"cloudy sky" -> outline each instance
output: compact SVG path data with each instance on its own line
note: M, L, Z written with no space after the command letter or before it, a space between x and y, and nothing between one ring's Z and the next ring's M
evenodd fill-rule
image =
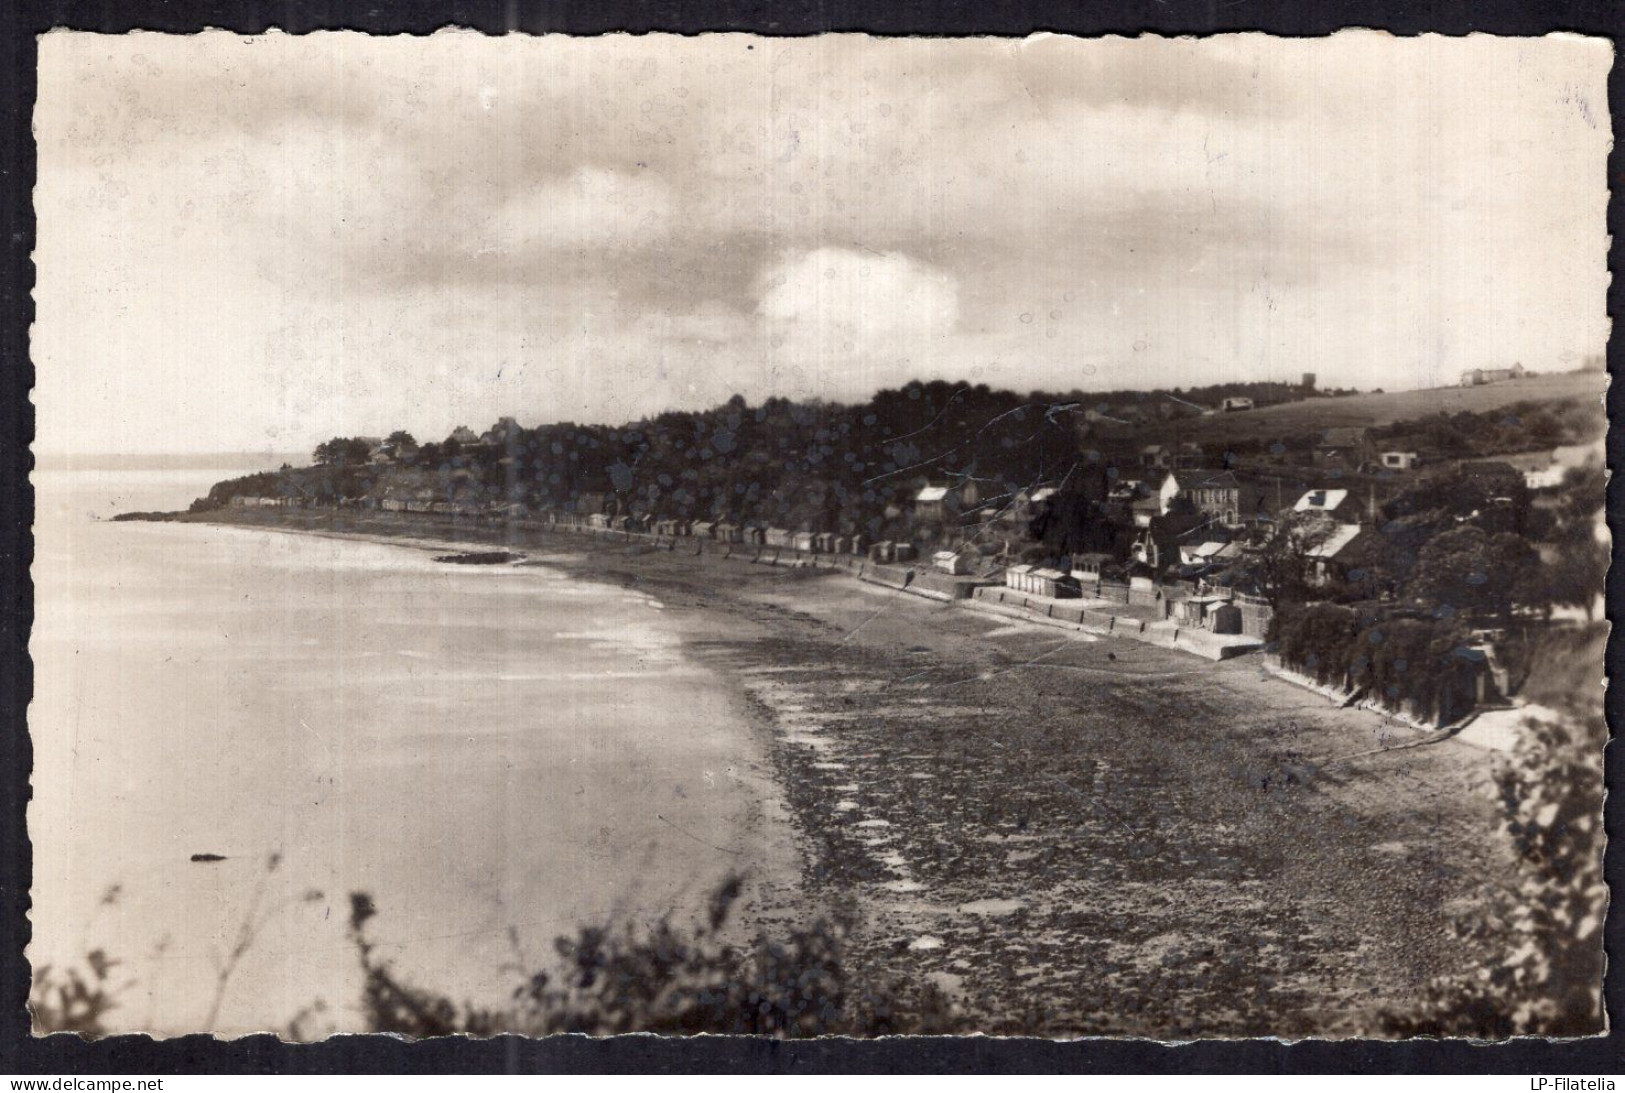
M953 40L486 37L464 33L382 39L347 33L271 37L50 34L42 41L38 109L37 449L44 452L303 450L322 437L409 429L426 439L498 418L619 422L657 410L775 394L850 399L914 378L947 378L1027 390L1147 387L1319 373L1323 384L1397 388L1449 383L1463 367L1504 363L1560 370L1605 345L1608 44L1574 37L1408 39L1355 31L1324 39Z

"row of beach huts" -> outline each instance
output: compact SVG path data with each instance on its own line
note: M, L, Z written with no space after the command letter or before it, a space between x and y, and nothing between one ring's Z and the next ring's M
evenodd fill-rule
M872 541L864 535L801 531L750 523L575 512L513 504L385 498L341 499L337 507L396 513L509 522L541 529L645 537L674 544L681 540L696 540L763 552L782 563L786 555L848 566L863 562L874 577L918 593L946 599L993 599L1004 605L1043 609L1058 601L1087 601L1137 612L1153 621L1171 621L1189 629L1262 638L1268 630L1270 610L1260 602L1230 591L1161 585L1144 576L1121 582L1107 577L1108 554L1074 554L1068 568L1025 564L1002 565L971 550L937 550L923 567L916 544L888 540ZM307 508L320 506L307 498L235 496L229 504L239 508Z

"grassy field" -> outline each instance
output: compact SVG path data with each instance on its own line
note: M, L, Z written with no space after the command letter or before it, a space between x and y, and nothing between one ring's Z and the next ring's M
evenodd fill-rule
M1183 428L1185 439L1200 442L1249 437L1303 435L1337 427L1375 427L1418 418L1434 413L1485 412L1523 401L1554 401L1603 396L1609 383L1606 373L1573 371L1478 387L1455 387L1313 399L1186 421Z

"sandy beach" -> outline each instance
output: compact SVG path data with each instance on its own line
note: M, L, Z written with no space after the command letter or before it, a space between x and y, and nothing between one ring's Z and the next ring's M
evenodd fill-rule
M1488 794L1489 754L1460 739L1384 753L1411 731L1364 711L1348 710L1266 674L1257 656L1218 663L1134 642L1045 629L947 606L831 573L590 537L389 517L289 512L232 516L236 522L433 543L502 543L540 563L655 595L680 626L688 652L727 679L761 731L798 846L776 857L782 869L800 868L800 914L849 905L859 916L851 954L859 973L942 987L958 1004L968 1030L1162 1038L1381 1035L1380 1011L1408 1009L1430 978L1484 964L1489 955L1454 931L1505 873Z

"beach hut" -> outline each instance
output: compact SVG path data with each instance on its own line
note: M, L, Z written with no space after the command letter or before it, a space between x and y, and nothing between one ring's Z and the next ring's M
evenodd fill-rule
M878 541L869 548L868 555L871 561L882 563L888 563L894 560L894 552L895 544L890 541Z
M764 542L766 546L782 548L791 547L791 534L787 529L770 527L766 529Z
M816 550L815 537L814 533L808 532L795 532L791 538L791 544L794 549L799 552L811 553Z
M964 575L970 573L970 563L967 556L959 552L948 550L934 552L933 558L933 567L939 571L953 575Z
M715 538L716 523L707 521L696 521L691 526L691 534L697 538Z
M918 555L917 547L910 543L896 543L893 550L893 557L896 562L914 561Z
M1067 575L1059 570L1050 568L1034 568L1029 577L1033 584L1033 593L1048 598L1058 598L1076 594L1076 589Z
M858 555L864 555L867 551L869 544L867 537L861 534L856 534L851 537L848 543L848 547L851 553Z
M1109 554L1093 552L1074 554L1071 565L1071 576L1082 584L1093 585L1098 584L1102 579L1104 566L1112 560Z
M1030 591L1030 576L1034 567L1026 564L1019 564L1006 568L1004 575L1006 587L1016 591L1025 593Z

